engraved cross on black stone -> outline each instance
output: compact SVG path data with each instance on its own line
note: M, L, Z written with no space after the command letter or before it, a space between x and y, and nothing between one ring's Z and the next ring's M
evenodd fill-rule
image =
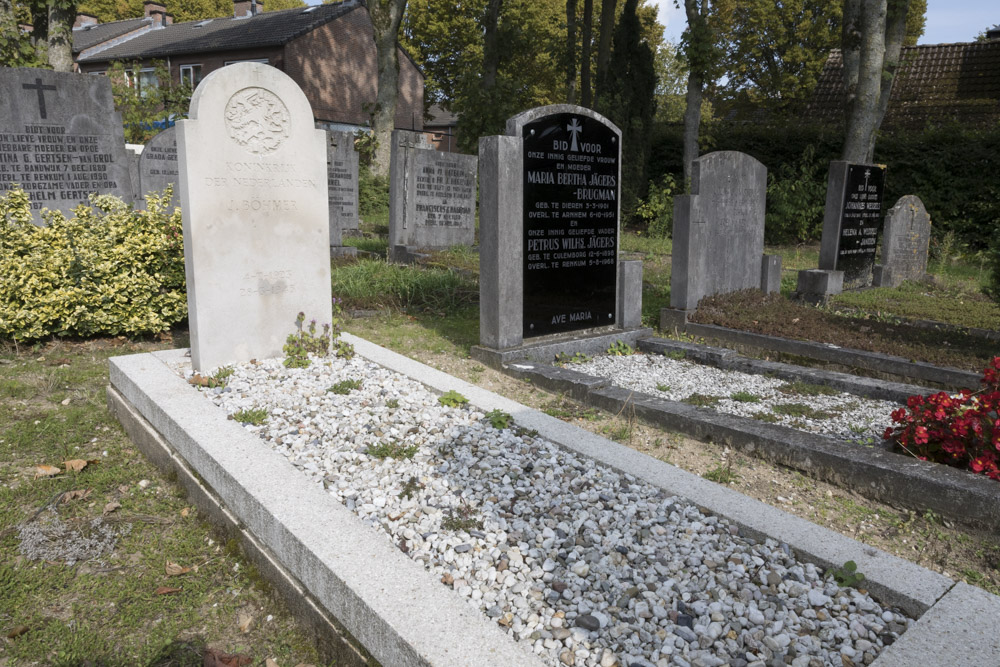
M41 119L47 119L47 114L44 95L44 91L49 90L55 91L57 89L55 85L43 85L40 78L35 78L35 84L22 84L22 88L28 90L35 89L37 93L40 115Z

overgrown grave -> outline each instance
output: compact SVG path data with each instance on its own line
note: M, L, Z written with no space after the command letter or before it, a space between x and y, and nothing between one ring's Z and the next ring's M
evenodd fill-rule
M28 68L0 68L0 138L0 192L19 184L30 195L34 223L42 224L41 208L69 213L93 193L111 193L129 203L133 202L133 187L120 114L115 113L109 78Z
M642 262L618 260L620 193L621 132L615 125L594 111L570 105L555 105L533 109L508 119L505 136L482 138L480 144L480 345L472 349L473 356L493 366L524 357L551 359L557 354L602 349L619 337L632 341L651 332L641 328Z
M476 184L477 160L475 156L437 151L428 143L425 134L396 129L392 134L389 212L389 259L396 262L411 262L423 255L422 251L442 250L455 246L473 246L475 239Z
M195 370L208 370L227 363L280 356L290 326L302 311L326 324L332 321L329 245L329 212L325 131L315 129L310 104L298 85L278 69L257 63L240 63L211 72L199 85L192 99L188 120L179 121L177 127L192 358Z

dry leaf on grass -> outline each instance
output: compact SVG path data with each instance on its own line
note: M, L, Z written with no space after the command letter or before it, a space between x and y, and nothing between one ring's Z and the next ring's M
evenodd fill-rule
M70 460L67 460L63 462L66 468L66 472L69 472L71 470L78 472L82 471L88 464L88 461L81 459L74 459Z
M166 574L169 576L179 576L191 571L192 567L185 567L171 561L167 561L165 567Z
M252 658L243 654L228 654L216 649L206 648L203 657L203 667L242 667L252 664Z
M61 405L66 406L70 404L71 400L71 398L67 397L60 403Z
M241 632L245 634L249 632L253 623L253 618L250 614L241 613L238 617L238 626Z
M44 464L42 465L35 466L35 472L36 470L35 478L42 477L49 477L60 474L63 471L58 467Z
M18 625L13 628L7 632L6 637L9 639L13 639L27 633L31 629L26 625Z
M107 503L103 509L103 513L105 516L115 511L121 507L121 504L115 501Z
M180 515L184 518L188 517L190 513L190 508L185 507L180 511Z
M62 502L67 503L74 500L82 500L87 498L91 495L92 489L81 489L79 490L74 490L63 493Z
M279 667L278 663L273 659L268 657L265 661L265 667Z
M164 586L160 586L155 589L155 595L168 595L177 593L181 591L181 588L170 587Z

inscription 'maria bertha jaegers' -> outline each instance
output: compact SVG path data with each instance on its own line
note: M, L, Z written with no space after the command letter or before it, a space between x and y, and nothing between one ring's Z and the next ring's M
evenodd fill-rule
M620 145L615 131L599 121L584 115L561 113L544 117L523 126L524 151L523 198L524 258L523 334L525 338L547 334L573 331L615 324Z

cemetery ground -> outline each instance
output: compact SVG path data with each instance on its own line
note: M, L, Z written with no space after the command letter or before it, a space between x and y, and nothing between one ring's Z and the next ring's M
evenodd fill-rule
M0 361L0 509L0 664L74 664L110 655L129 664L182 664L209 649L247 656L255 666L272 657L279 666L320 662L316 650L262 580L222 535L212 533L187 504L178 486L158 473L131 444L105 408L108 357L187 345L185 331L154 341L100 339L2 348ZM809 520L952 577L1000 594L1000 545L996 536L952 524L930 513L916 513L874 502L785 468L658 429L625 414L608 414L491 370L469 357L469 348L478 342L477 257L472 251L454 250L433 255L427 267L404 267L368 260L334 262L334 294L345 299L345 308L365 316L345 319L345 330ZM971 327L1000 321L994 306L975 297L976 266L938 266L934 284L860 293L840 305L865 311L859 319L776 300L766 321L758 304L742 305L738 298L723 311L737 323L783 322L783 335L827 341L833 334L828 322L814 323L809 317L829 317L852 326L890 325L893 318L929 318ZM669 304L669 241L623 235L623 252L644 259L644 320L654 324L660 307ZM949 364L978 370L995 342L973 343L950 351ZM787 273L816 264L816 248L781 248ZM899 354L899 329L869 339L874 350ZM374 255L384 253L385 241L373 236L349 241ZM22 526L34 525L35 551L22 553ZM111 541L119 540L114 551L84 562L82 550L97 550ZM72 531L89 532L93 541L71 540ZM64 461L86 461L81 470L68 469ZM945 307L957 298L962 308ZM105 528L89 528L99 518Z
M132 444L106 408L108 357L187 345L186 332L149 341L129 341L119 338L20 346L0 344L0 665L263 665L268 658L280 667L321 663L315 646L254 568L226 536L210 530L173 480L164 477Z

